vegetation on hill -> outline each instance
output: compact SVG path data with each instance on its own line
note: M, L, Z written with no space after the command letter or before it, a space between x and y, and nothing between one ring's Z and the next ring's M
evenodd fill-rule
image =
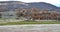
M53 11L54 12L50 11L49 11L45 9L43 10L35 8L30 8L32 9L23 9L21 10L17 9L17 13L16 13L18 17L22 17L21 16L26 18L27 19L33 19L46 20L60 20L60 13Z

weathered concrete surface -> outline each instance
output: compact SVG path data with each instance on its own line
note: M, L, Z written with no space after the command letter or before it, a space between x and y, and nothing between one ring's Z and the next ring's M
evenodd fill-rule
M60 32L60 24L36 24L34 25L13 25L7 26L9 25L5 26L0 26L0 32Z

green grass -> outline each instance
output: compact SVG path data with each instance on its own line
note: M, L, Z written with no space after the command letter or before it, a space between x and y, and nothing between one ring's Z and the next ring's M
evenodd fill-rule
M4 22L6 23L1 22L0 25L17 25L28 24L60 24L60 21L39 21L41 22L33 21L22 21L18 22Z

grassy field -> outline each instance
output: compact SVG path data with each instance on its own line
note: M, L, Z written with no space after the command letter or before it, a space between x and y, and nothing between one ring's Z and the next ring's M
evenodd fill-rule
M35 21L22 21L18 22L0 22L0 25L17 25L28 24L60 24L60 21L37 21L39 22Z

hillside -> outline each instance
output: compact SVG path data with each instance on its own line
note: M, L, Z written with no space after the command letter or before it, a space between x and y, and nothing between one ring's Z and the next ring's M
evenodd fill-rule
M43 2L38 2L30 3L26 3L19 1L0 1L0 8L1 10L0 11L8 11L17 9L22 8L38 8L43 10L44 9L51 11L60 11L60 7L57 7L51 4Z

